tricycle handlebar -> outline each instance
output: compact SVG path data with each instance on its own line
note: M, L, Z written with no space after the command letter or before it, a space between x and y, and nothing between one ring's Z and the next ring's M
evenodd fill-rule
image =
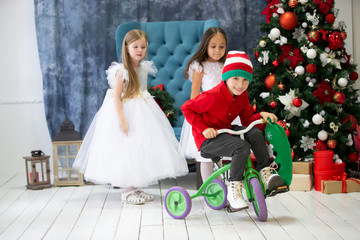
M230 129L221 129L217 130L217 134L225 133L229 133L235 135L241 135L247 132L256 125L259 124L263 124L267 122L263 119L258 119L260 120L256 120L252 122L249 126L242 130L235 131Z

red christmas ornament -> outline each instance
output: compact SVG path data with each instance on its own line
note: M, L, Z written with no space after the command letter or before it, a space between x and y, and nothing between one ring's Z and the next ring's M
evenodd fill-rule
M294 8L295 8L298 3L298 0L289 0L289 4L288 2L289 7Z
M254 112L258 111L257 110L257 105L255 104L254 103L253 108Z
M294 98L293 101L293 105L296 107L300 107L302 104L302 100L299 98Z
M293 150L291 150L291 154L292 160L295 158L295 154Z
M268 90L271 90L274 84L276 83L275 78L275 74L270 74L270 75L266 77L265 81L265 85Z
M277 67L279 64L277 60L274 60L272 63L274 67Z
M285 132L287 136L288 139L290 135L290 130L289 129L285 129Z
M278 85L278 86L280 90L284 90L285 89L285 85L281 83L279 84Z
M358 154L355 152L353 152L349 154L348 157L349 161L353 163L357 162L358 160Z
M308 64L306 67L306 71L309 73L313 74L316 73L317 69L316 65L314 64Z
M355 81L358 79L358 73L354 71L355 72L352 72L349 76L350 80Z
M275 108L277 107L277 102L275 101L271 101L269 104L270 107L274 109Z
M349 121L351 122L351 126L346 130L350 131L354 131L356 129L358 122L357 124L357 120L353 115L349 114L342 120L342 124L344 124L348 122Z
M282 120L278 120L276 123L279 125L284 129L286 128L286 122Z
M259 55L259 52L257 50L255 53L255 58L257 59Z
M331 149L332 149L336 148L337 142L336 140L332 139L331 139L327 141L327 146Z
M329 44L329 48L333 50L335 50L339 48L343 45L343 39L340 33L338 32L332 32L331 35L330 33L328 38Z
M324 142L320 140L318 140L314 143L317 145L313 148L316 150L326 150L327 148Z
M342 40L346 40L347 36L347 33L343 31L341 32L340 33L342 37L344 39Z
M297 15L293 12L288 11L281 15L279 20L280 22L281 27L286 30L292 30L296 27L298 23L298 19Z
M330 13L331 14L327 14L325 18L325 21L330 24L334 23L335 19L335 18L334 14Z
M320 33L317 31L313 30L309 32L308 35L308 39L310 42L317 43L320 39Z
M346 100L345 94L339 92L335 92L335 95L334 93L333 98L334 102L335 102L339 104L343 104L345 102L345 98Z

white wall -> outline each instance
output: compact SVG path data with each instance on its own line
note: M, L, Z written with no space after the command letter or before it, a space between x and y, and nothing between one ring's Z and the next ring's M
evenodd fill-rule
M21 157L30 155L30 151L40 149L48 155L52 155L51 139L49 135L45 118L42 89L42 79L38 54L35 26L33 1L29 0L0 0L0 27L1 31L0 44L0 150L0 173L25 172L25 160Z
M48 155L52 156L51 140L48 131L44 111L42 91L42 79L38 55L35 26L33 1L29 0L0 0L0 27L1 31L0 44L0 155L0 174L7 172L23 172L25 168L25 161L21 157L30 155L30 151L41 149ZM336 7L340 9L340 14L338 18L345 21L348 28L347 32L348 38L346 41L348 52L353 54L356 63L360 63L360 36L359 25L355 23L360 21L360 15L355 13L360 13L360 1L356 0L336 0Z

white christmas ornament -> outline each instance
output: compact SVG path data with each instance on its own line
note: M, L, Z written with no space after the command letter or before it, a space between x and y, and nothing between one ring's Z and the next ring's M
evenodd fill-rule
M330 48L328 47L326 47L325 50L326 53L329 53L330 52Z
M306 22L303 22L301 26L304 28L306 28L308 26Z
M300 65L295 68L295 72L299 75L304 75L305 71L305 68L302 66Z
M335 21L332 26L333 31L334 30L338 29L340 25L339 22Z
M326 113L323 109L319 114L322 116L324 116Z
M274 28L272 29L271 29L270 33L271 39L275 39L279 37L280 35L280 30L278 28Z
M309 76L304 79L308 82L310 82L311 78Z
M299 2L303 5L307 3L309 1L307 0L299 0Z
M259 56L258 60L261 64L263 61L264 60L260 57Z
M262 99L269 97L270 95L270 93L268 92L262 92L260 95L260 97L264 98Z
M317 125L320 125L323 121L323 117L319 114L315 114L312 118L313 123Z
M336 158L335 163L341 163L344 162L340 159L337 159Z
M308 84L309 87L314 87L314 83L310 82Z
M266 51L262 51L263 59L263 65L266 65L269 61L269 52L271 51L267 50Z
M325 130L321 130L320 132L319 130L317 137L318 135L318 137L321 141L325 141L327 139L328 135L328 134Z
M306 56L310 59L316 59L314 58L318 55L317 54L316 50L312 49L310 49L306 52Z
M346 144L348 146L352 146L353 145L353 141L352 136L350 133L348 136L348 140Z
M266 45L266 41L262 40L259 42L259 46L261 47L265 47Z
M348 82L349 81L345 78L341 78L338 80L338 84L340 87L344 87L347 86Z

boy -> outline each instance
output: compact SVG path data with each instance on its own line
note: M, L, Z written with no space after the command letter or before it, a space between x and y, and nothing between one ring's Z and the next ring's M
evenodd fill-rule
M252 122L263 117L266 121L269 117L272 122L277 121L277 117L273 114L267 112L255 113L249 102L247 91L249 84L252 80L253 65L245 52L237 51L230 51L227 56L222 73L223 82L211 89L184 103L181 108L187 121L192 125L192 131L198 150L207 155L216 157L227 156L232 157L232 162L230 170L230 176L228 184L228 193L227 197L230 205L233 210L241 210L248 207L242 195L244 172L246 167L246 163L251 148L256 158L258 171L260 170L261 177L266 189L270 191L283 184L281 177L277 174L273 174L274 169L270 167L270 158L266 146L265 139L261 130L257 128L253 128L249 132L245 134L245 141L238 136L225 133L217 136L216 129L221 129L225 128L239 130L245 128L236 125L232 126L231 122L239 115L242 125L247 126Z

